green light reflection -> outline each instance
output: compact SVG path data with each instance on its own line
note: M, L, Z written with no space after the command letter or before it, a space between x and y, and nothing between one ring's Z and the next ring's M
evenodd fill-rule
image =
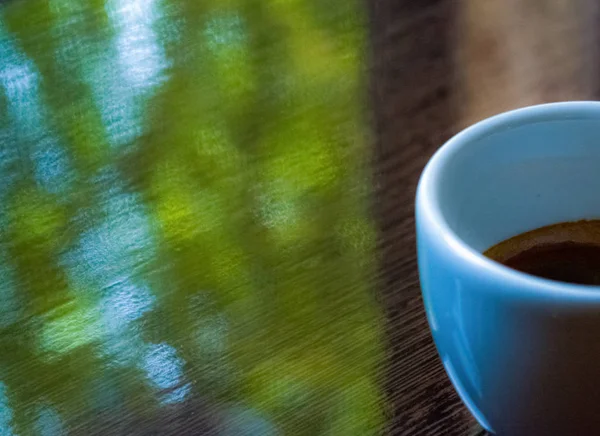
M376 235L370 213L369 147L363 115L363 12L357 1L333 0L326 7L317 0L259 1L89 0L23 0L3 2L0 12L0 216L0 434L62 434L121 423L124 430L145 422L150 433L185 410L204 417L224 434L357 435L378 434L384 419L379 379L383 355L383 318L374 296Z

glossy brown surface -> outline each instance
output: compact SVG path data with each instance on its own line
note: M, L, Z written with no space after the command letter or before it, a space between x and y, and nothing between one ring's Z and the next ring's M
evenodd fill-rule
M600 284L600 246L592 244L564 242L535 246L514 256L505 261L504 265L522 272L548 279L576 284L595 285Z
M530 231L513 237L499 243L487 250L484 254L489 257L514 269L541 277L559 281L581 284L596 285L600 284L600 220L583 220L575 222L559 223Z

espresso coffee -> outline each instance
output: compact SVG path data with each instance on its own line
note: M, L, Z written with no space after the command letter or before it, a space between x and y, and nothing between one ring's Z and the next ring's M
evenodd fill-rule
M587 220L555 224L521 234L499 243L483 253L488 257L514 269L544 278L571 283L591 285L600 285L600 220Z

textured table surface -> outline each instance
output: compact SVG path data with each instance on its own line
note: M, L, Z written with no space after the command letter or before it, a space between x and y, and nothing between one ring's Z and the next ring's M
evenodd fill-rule
M594 99L597 95L597 36L594 24L598 18L597 7L587 0L571 2L556 0L545 1L543 7L533 8L531 2L512 0L463 0L459 1L439 0L416 1L372 0L371 5L371 32L374 50L372 83L376 128L378 135L375 169L378 186L377 208L381 229L382 271L381 296L387 310L390 359L387 374L389 397L393 403L391 435L485 435L460 402L445 373L435 350L428 328L420 295L416 268L413 203L418 176L429 157L449 137L468 124L501 111L528 104L571 99Z

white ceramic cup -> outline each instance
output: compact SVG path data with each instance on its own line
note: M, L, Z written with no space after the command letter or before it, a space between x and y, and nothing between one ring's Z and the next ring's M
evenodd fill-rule
M528 107L489 118L461 132L442 146L426 166L419 184L416 203L417 238L420 280L429 324L439 353L446 370L461 398L476 418L487 430L500 435L600 435L600 287L571 284L543 279L510 269L483 256L482 252L496 243L523 232L558 222L600 218L600 102L567 102Z

